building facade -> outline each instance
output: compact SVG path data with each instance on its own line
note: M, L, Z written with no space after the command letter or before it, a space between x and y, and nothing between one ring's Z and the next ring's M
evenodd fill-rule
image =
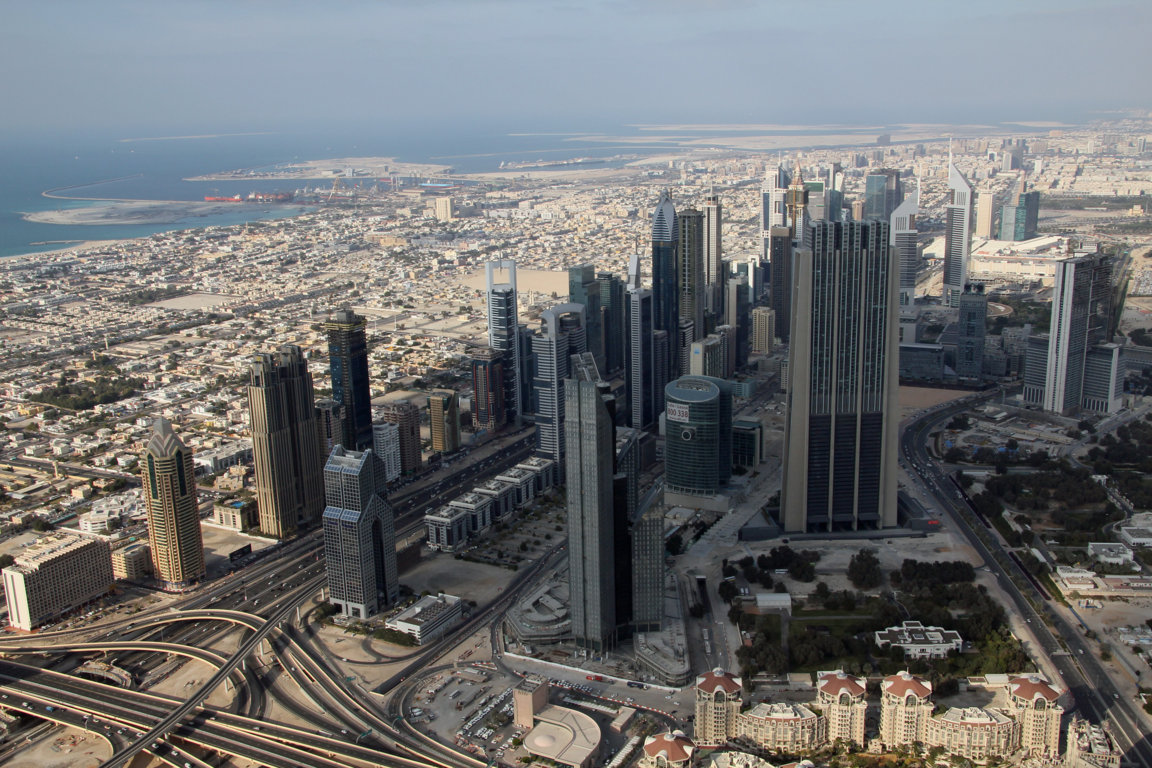
M736 731L736 723L742 707L742 683L741 679L721 669L715 669L710 672L697 677L695 687L695 742L700 746L718 746L724 744Z
M420 408L406 399L384 404L379 411L380 421L397 425L399 434L400 466L402 475L416 473L422 465L422 456L420 430Z
M732 458L731 430L732 420L732 396L730 383L720 379L701 376L684 376L665 387L665 415L666 429L665 452L665 486L667 491L698 496L712 496L718 494L731 478Z
M431 443L432 450L442 453L453 453L460 449L460 437L458 397L454 391L448 390L435 390L428 397Z
M502 353L505 365L504 376L505 385L504 400L507 409L506 420L511 420L518 424L520 416L529 411L525 404L525 381L522 374L516 283L516 263L513 259L486 263L488 343L490 348ZM508 279L503 282L498 280L497 270L507 271Z
M948 178L949 195L946 210L945 248L943 298L946 306L955 306L958 298L968 280L968 271L971 246L971 215L973 202L971 185L953 162L949 155Z
M537 453L563 465L565 438L564 433L565 391L564 381L569 375L570 357L586 352L585 319L584 306L579 304L562 304L546 310L541 314L542 326L539 333L533 338L532 347L536 362L533 389L536 405Z
M343 438L341 444L350 450L361 450L371 445L371 426L372 422L365 319L349 309L340 309L325 322L323 327L328 339L330 368L332 384L332 398L343 406Z
M194 472L192 451L176 436L168 420L161 418L156 421L153 434L146 446L141 460L149 539L154 575L166 590L180 591L202 579L206 573Z
M831 742L841 741L861 747L865 746L865 717L867 710L865 679L848 676L840 670L820 675L817 684L817 701L827 721L827 739Z
M11 565L2 571L10 626L21 630L29 631L63 613L77 608L106 594L114 583L109 546L105 540L53 531L43 536L33 544L21 550Z
M977 383L983 378L983 363L986 332L988 298L981 283L968 283L958 298L959 316L957 331L956 374L958 379L964 382Z

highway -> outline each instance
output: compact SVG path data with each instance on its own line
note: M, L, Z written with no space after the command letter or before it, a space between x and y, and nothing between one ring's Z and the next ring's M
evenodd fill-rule
M978 518L956 486L927 450L931 434L956 415L1001 394L997 391L968 396L958 401L933 408L908 423L901 431L901 450L906 472L919 480L924 489L936 499L941 517L950 521L964 535L1013 602L1012 608L1026 619L1042 649L1048 656L1068 687L1076 708L1092 723L1101 723L1111 719L1114 733L1127 761L1145 768L1152 768L1152 748L1140 714L1133 710L1132 703L1121 693L1102 667L1082 632L1051 606L1018 564L1007 555L1007 548L995 530L987 528Z

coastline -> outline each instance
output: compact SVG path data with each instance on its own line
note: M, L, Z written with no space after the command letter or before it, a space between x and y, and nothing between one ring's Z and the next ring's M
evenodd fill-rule
M33 251L21 254L14 254L0 258L0 266L14 261L26 260L46 256L56 256L70 253L81 256L88 252L107 248L137 241L143 238L127 238L125 239L93 240L85 240L63 247L49 250Z

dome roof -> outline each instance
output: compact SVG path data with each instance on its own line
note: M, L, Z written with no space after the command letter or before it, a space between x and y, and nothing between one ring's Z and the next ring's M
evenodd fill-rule
M697 688L708 693L715 693L718 688L729 694L739 692L742 686L740 679L720 668L717 668L697 678Z
M695 744L681 731L676 731L650 736L645 740L644 749L646 756L653 758L663 756L669 763L678 763L688 761L695 750Z

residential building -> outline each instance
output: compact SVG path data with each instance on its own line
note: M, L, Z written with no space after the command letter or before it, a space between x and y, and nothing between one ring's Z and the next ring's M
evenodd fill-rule
M318 440L318 453L321 463L321 468L335 446L342 443L343 437L343 405L330 398L325 398L315 402L315 421Z
M1064 709L1058 704L1059 692L1037 675L1028 675L1009 680L1007 713L1013 718L1018 728L1019 747L1027 751L1029 756L1053 759L1060 756L1060 745L1061 725Z
M885 678L881 683L881 705L879 735L881 743L888 749L918 742L924 745L928 738L928 725L935 707L931 700L932 684L905 671Z
M817 701L827 721L827 740L834 743L838 740L861 747L865 747L865 717L867 710L865 680L844 674L841 670L818 675L817 683Z
M629 424L636 429L650 429L655 423L663 403L663 384L660 379L666 379L668 372L659 370L658 361L667 359L667 333L656 332L654 299L652 292L640 287L639 258L634 256L631 264L627 306L627 321L628 327L625 376L626 380ZM658 345L663 345L664 350L658 350Z
M422 464L422 456L420 430L420 408L407 400L398 400L383 405L379 411L379 418L381 422L394 424L398 426L401 473L406 475L418 472Z
M917 621L905 621L902 625L875 632L875 643L882 648L889 646L902 649L906 660L917 659L942 659L947 657L950 652L960 652L963 648L963 641L959 633L953 630L945 630L939 627L926 627Z
M1123 753L1118 746L1107 722L1100 725L1092 724L1076 714L1069 725L1067 733L1067 745L1064 762L1065 768L1119 768Z
M505 401L507 376L505 369L505 353L489 348L481 348L472 354L472 368L473 386L472 409L473 425L477 431L497 432L507 424L507 407ZM512 377L516 375L513 370Z
M653 321L655 330L667 332L671 365L675 365L675 352L678 347L677 335L679 326L679 282L678 275L679 225L676 212L668 192L663 190L652 216L652 271Z
M752 330L751 347L753 351L762 354L772 354L776 333L776 311L769 307L757 307L752 310Z
M704 747L723 745L736 731L736 724L742 708L742 683L741 679L722 669L718 668L697 677L695 687L695 706L694 739L697 745Z
M705 197L702 207L703 220L702 225L703 249L702 259L704 282L705 312L715 318L723 318L725 305L724 264L722 257L722 222L723 212L721 203L718 195L711 193Z
M569 303L584 305L586 349L594 355L598 369L606 370L605 348L603 329L602 307L600 299L600 286L596 279L595 268L593 264L582 264L568 269L569 285Z
M705 314L707 299L705 287L704 240L704 217L700 210L688 209L677 213L676 224L678 230L677 245L677 284L678 294L677 357L675 370L682 375L688 372L687 352L691 342L703 337L706 333Z
M151 560L149 548L145 542L128 542L123 546L119 546L111 550L111 565L113 578L119 580L142 582L151 574Z
M516 278L516 263L513 259L486 263L488 344L490 348L504 354L505 376L504 402L508 410L505 421L514 421L518 426L520 417L528 411L526 389L528 380L524 377L521 364L521 346L519 342L519 329ZM506 270L508 274L507 282L497 282L497 270Z
M761 702L737 716L735 736L750 740L764 749L792 754L809 752L823 746L827 741L827 719L801 704L778 702Z
M402 473L400 427L397 423L384 422L373 425L373 452L382 465L385 483L390 483L398 479Z
M457 394L450 390L434 390L428 397L428 401L432 450L441 453L453 453L460 449L459 411Z
M562 304L546 310L541 314L542 325L540 331L533 339L533 351L536 361L533 389L536 403L537 454L553 460L563 467L565 440L564 436L565 390L564 381L569 375L569 359L586 351L585 320L585 307L579 304Z
M10 626L21 630L29 631L63 613L77 608L106 594L114 583L109 545L102 539L52 531L42 536L34 543L22 549L15 557L13 564L2 570Z
M646 736L641 756L637 763L638 768L690 768L693 756L696 750L695 743L679 730Z
M600 290L600 306L602 314L605 364L605 374L614 375L625 368L625 351L627 347L626 332L626 287L624 281L615 275L607 272L597 273L596 280Z
M975 233L976 237L988 240L994 237L993 229L994 217L994 194L990 191L982 191L977 194L976 201L976 218Z
M772 229L769 233L766 246L770 262L770 308L774 311L776 320L775 336L784 344L789 343L791 324L793 279L793 244L794 234L790 229L780 227Z
M297 345L286 345L274 354L259 354L249 369L248 397L253 450L255 489L260 529L263 534L282 539L294 536L299 526L309 526L318 521L323 507L322 458L319 453L319 444L312 378L302 351Z
M161 418L155 422L154 432L147 444L142 457L144 493L149 540L154 575L166 590L179 591L187 588L204 577L206 572L200 524L192 451L176 436L168 420Z
M1013 733L1016 725L1009 717L993 709L974 707L954 707L947 710L943 715L929 719L925 742L928 747L941 747L948 756L965 758L974 762L985 762L991 758L1009 756L1014 750Z

